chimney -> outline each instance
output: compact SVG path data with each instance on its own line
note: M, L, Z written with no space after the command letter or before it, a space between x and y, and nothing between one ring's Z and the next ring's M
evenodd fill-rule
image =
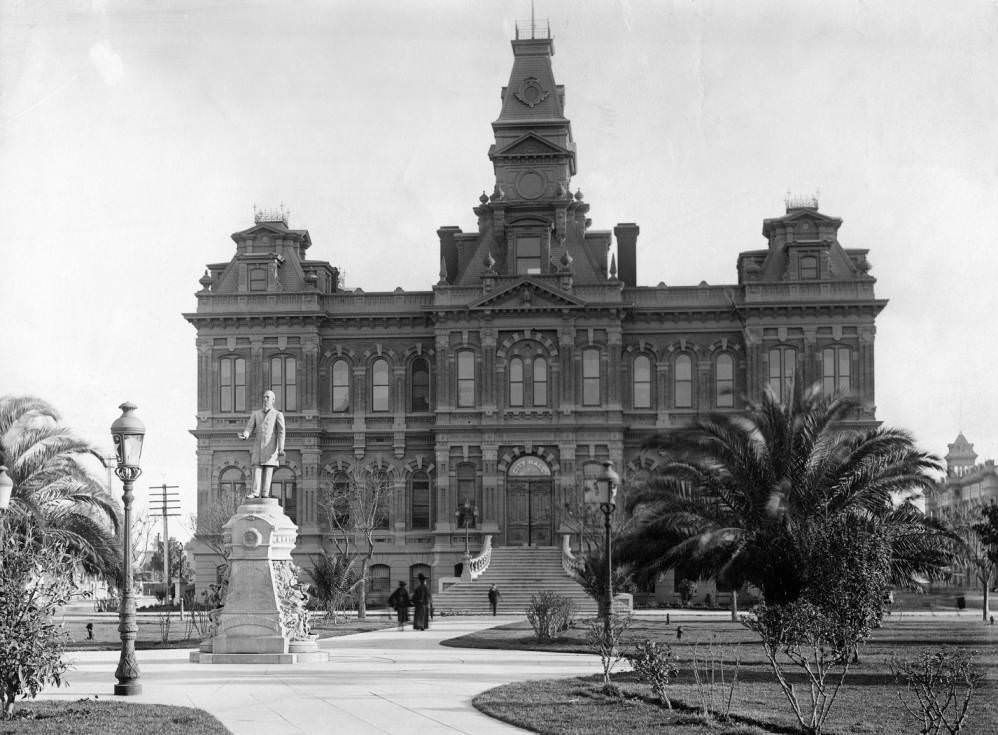
M618 223L614 229L614 234L617 241L617 252L618 278L627 287L636 287L636 243L640 228L634 223Z
M458 251L455 237L462 232L461 228L456 226L442 226L437 232L440 242L440 253L441 259L446 268L446 282L452 285L457 275L458 267Z

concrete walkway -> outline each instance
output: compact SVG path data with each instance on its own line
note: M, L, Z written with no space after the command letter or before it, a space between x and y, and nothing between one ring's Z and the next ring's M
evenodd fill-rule
M289 666L190 665L187 650L138 651L143 694L121 700L197 707L213 714L235 735L298 735L333 732L348 735L412 733L476 735L525 732L479 713L470 703L474 695L500 684L521 680L565 677L599 673L599 658L586 655L452 648L439 645L439 641L523 618L497 617L438 618L428 631L390 629L321 640L320 646L332 655L329 663ZM47 689L41 698L74 700L85 697L111 698L118 652L69 652L75 668L68 672L69 686Z

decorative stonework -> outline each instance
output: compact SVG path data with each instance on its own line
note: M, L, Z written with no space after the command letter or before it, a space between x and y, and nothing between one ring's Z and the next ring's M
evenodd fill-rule
M533 108L544 101L551 94L540 83L535 77L527 77L522 82L514 94L517 100L530 108Z

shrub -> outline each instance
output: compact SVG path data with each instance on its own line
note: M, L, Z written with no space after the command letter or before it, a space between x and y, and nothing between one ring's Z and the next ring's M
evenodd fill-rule
M678 675L679 671L677 662L678 658L669 645L646 639L636 644L636 652L630 661L633 669L640 678L651 686L652 691L655 695L669 710L673 708L666 689L672 678Z
M608 626L603 618L596 618L592 620L587 638L588 646L601 657L603 672L603 683L602 690L604 694L615 696L620 692L611 682L611 673L616 664L626 657L622 644L623 636L630 624L630 616L610 614Z
M899 690L897 695L905 709L923 724L919 735L934 735L944 731L952 735L960 732L976 687L983 678L983 674L974 664L974 653L956 649L950 650L945 649L934 652L926 651L911 659L892 658L891 669L898 683L904 683L909 699ZM909 702L910 696L914 695L915 707Z
M20 533L3 536L4 529L0 527L0 538L4 539L0 551L0 719L12 718L14 701L17 697L34 698L46 685L53 684L60 687L67 664L61 659L68 636L60 623L56 623L53 618L56 609L68 602L72 589L73 560L67 556L64 547L53 543L40 544L30 528Z
M547 641L555 639L559 633L568 629L573 621L576 610L575 602L568 598L549 591L543 591L538 594L532 595L529 606L525 610L526 616L534 631L536 638L541 641Z

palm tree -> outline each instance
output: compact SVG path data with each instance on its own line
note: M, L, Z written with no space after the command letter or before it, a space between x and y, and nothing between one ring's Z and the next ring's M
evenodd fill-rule
M890 573L893 586L912 587L919 578L939 578L948 559L944 531L910 503L915 494L933 488L932 473L941 471L940 460L915 448L912 436L901 430L881 427L862 431L843 429L841 423L857 405L851 399L822 397L817 386L797 393L785 406L767 389L761 402L752 404L746 416L717 414L699 418L691 427L653 437L645 447L660 452L665 462L643 487L635 489L626 500L633 523L618 544L618 559L631 564L640 578L677 568L694 577L715 579L736 589L746 582L760 589L767 604L784 604L798 599L807 583L808 570L801 564L808 530L843 513L863 520L866 527L889 538L892 552ZM906 499L898 506L893 500L901 494Z
M117 581L121 557L118 536L121 511L117 501L111 496L102 476L93 469L103 458L98 448L77 436L61 422L61 417L54 407L39 398L4 396L0 398L0 463L6 464L14 484L7 520L16 533L32 525L41 533L42 543L58 541L77 557L85 571L103 576L113 583Z

